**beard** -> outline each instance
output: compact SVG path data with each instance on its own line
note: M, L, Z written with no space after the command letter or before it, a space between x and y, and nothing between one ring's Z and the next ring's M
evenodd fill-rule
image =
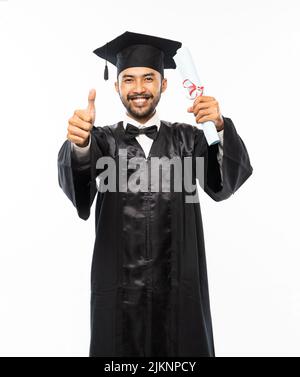
M155 110L160 100L161 96L161 91L156 97L149 93L137 95L127 95L126 98L120 95L120 98L129 115L134 118L138 120L143 120L151 117ZM134 101L140 99L145 100L145 103L137 103Z

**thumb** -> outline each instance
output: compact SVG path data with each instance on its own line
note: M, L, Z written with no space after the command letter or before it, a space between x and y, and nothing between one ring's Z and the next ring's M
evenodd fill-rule
M87 109L90 114L94 117L95 117L95 103L96 95L96 91L95 89L91 89L89 93L88 100L88 107Z

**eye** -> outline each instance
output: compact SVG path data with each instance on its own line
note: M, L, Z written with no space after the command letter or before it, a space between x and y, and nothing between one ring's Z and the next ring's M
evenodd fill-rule
M131 83L132 81L132 79L128 78L124 80L126 84L127 83Z
M152 82L153 80L153 78L149 76L150 77L146 77L146 81L148 82Z

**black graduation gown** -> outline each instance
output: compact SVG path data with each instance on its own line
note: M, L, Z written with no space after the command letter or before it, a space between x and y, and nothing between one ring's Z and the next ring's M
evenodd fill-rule
M97 159L102 156L110 156L114 158L118 167L118 149L127 149L128 159L137 156L146 157L136 138L130 140L126 139L122 121L114 125L93 128L91 136L91 163L78 165L71 155L71 143L66 140L59 153L58 162L59 184L76 208L80 218L87 220L90 214L90 208L97 192L96 213L96 234L91 275L91 336L90 357L109 356L137 357L152 356L195 357L204 356L211 357L215 356L209 297L203 229L199 203L185 203L185 192L101 192L97 189L95 177L101 172L95 168ZM208 146L203 131L192 125L162 121L156 140L152 144L149 157L191 157L204 157L205 173L203 189L215 202L227 199L241 186L252 173L252 169L246 148L229 117L224 118L223 182L221 178L217 158L218 145ZM128 177L135 171L129 170Z

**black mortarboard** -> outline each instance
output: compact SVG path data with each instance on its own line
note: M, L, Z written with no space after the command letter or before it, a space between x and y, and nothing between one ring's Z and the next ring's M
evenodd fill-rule
M104 79L108 81L108 74L107 61L108 61L117 67L117 75L126 68L135 67L149 67L159 72L163 75L164 68L176 68L176 64L173 58L178 49L183 45L179 42L171 40L127 31L110 42L95 50L94 53L100 57L106 60Z

